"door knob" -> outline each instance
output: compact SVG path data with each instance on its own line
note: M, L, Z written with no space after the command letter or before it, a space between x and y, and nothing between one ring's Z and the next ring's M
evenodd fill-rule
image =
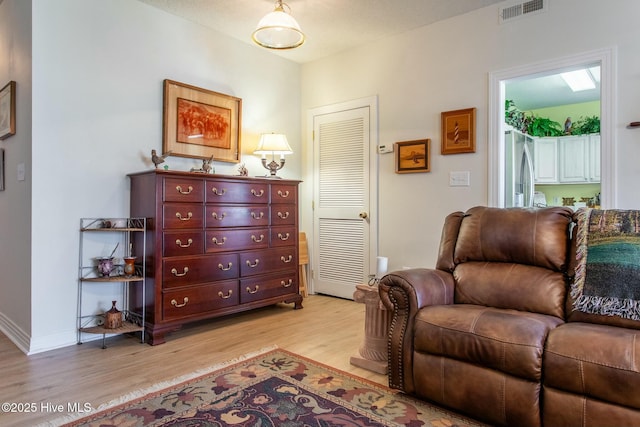
M368 215L366 212L360 212L359 215L360 218L365 219L369 216Z

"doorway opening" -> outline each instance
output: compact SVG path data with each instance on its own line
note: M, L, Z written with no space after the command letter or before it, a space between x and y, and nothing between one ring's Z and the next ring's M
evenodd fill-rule
M556 205L569 204L562 195L559 184L576 185L581 175L590 185L599 182L599 189L591 197L583 196L574 201L580 206L585 203L593 204L597 193L600 206L615 207L615 188L613 176L614 156L614 134L613 130L614 116L613 101L615 82L614 62L615 52L612 48L490 73L489 146L489 205L501 207L512 206ZM530 142L532 162L538 156L538 170L533 171L531 179L539 182L540 188L529 187L530 199L526 200L517 193L525 193L524 188L507 170L507 156L514 152L509 151L507 133L515 130L505 122L506 101L515 96L520 89L530 89L539 83L538 91L558 91L553 86L558 83L559 73L578 69L592 69L593 76L599 68L599 108L600 130L597 143L575 138L564 141L545 145L541 143L536 155L533 137ZM572 159L567 169L562 169L559 162L561 150L568 150L565 156ZM591 186L579 190L589 194L595 187ZM579 161L575 161L575 152L585 156ZM543 162L553 153L555 160ZM590 159L598 159L597 165L588 163ZM568 115L560 121L564 128ZM570 177L557 175L561 172L569 173ZM579 187L567 187L573 189L566 194L577 191ZM543 188L550 196L539 194L535 193L544 193ZM515 129L516 134L523 129ZM589 175L590 171L599 175Z

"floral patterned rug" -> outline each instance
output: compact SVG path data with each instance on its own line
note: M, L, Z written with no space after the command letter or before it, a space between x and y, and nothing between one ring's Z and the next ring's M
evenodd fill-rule
M387 388L281 349L275 349L239 362L228 364L222 368L124 402L64 425L71 426L202 426L285 426L290 427L319 426L429 426L446 427L483 425L395 392Z

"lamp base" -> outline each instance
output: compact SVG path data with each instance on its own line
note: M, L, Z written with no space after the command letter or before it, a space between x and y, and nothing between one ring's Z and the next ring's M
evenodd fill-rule
M282 179L282 177L276 175L272 175L266 174L268 175L264 175L256 176L256 178L276 179Z

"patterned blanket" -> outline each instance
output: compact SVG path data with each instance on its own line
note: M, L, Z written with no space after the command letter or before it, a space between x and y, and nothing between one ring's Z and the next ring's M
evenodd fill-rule
M577 264L575 278L571 288L571 294L574 299L574 309L588 313L617 316L640 321L640 210L610 210L580 209L577 214L578 219L576 232L577 244Z

